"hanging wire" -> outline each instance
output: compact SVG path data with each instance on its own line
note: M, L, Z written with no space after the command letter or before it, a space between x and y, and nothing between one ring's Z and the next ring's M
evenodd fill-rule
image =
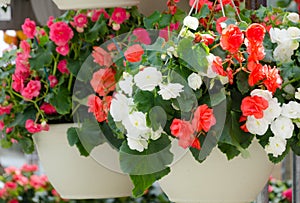
M223 0L220 0L220 3L223 17L226 17L223 4Z
M242 22L242 21L237 8L234 2L234 0L231 0L232 3L234 7L236 13L238 17L240 22ZM223 0L221 0L221 1L222 1Z

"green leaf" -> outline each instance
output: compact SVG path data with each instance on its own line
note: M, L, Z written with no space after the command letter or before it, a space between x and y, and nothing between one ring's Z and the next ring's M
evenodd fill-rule
M56 109L58 113L64 115L69 113L71 109L71 99L70 92L68 89L61 86L58 89L58 90L54 95L49 101L51 105L53 105Z
M91 29L86 33L85 34L85 40L88 42L93 43L99 36L103 36L108 32L108 28L107 27L106 22L103 15L101 15L101 16Z
M82 144L81 142L77 142L76 145L76 146L79 151L81 156L85 156L85 157L89 156L89 153Z
M70 146L74 146L79 140L77 132L77 128L73 127L72 127L67 130L67 134L68 142Z
M162 15L159 21L159 28L164 28L170 25L172 19L172 15L170 14L162 14Z
M148 91L146 91L138 90L134 96L134 102L137 106L137 108L138 110L143 112L146 113L150 111L154 104L154 96L152 92Z
M208 157L214 147L216 147L217 143L217 139L216 136L213 136L210 134L207 135L202 137L200 137L204 139L200 139L201 147L201 149L199 150L194 148L190 148L190 150L195 159L196 160L201 163Z
M85 119L82 123L82 125L77 132L78 136L79 139L82 145L85 149L86 151L90 153L94 147L95 147L105 142L106 140L103 134L102 130L99 126L98 122L95 120L89 119Z
M250 89L250 87L248 83L248 74L243 71L240 71L237 75L237 86L240 91L242 94L246 94Z
M148 17L145 17L144 20L144 24L146 29L150 29L154 28L154 25L158 22L159 22L161 14L159 13L161 12L156 11Z
M207 73L208 62L206 58L207 54L205 50L202 46L201 44L193 45L193 39L185 38L181 40L180 41L178 45L177 50L177 51L180 58L189 64L189 68L194 71L197 72Z
M52 43L48 43L46 47L47 48L40 47L39 46L35 53L34 51L31 55L31 58L29 58L30 65L32 70L38 70L50 64L52 60L52 52L54 48L54 44Z
M199 13L198 13L194 16L198 18L198 19L201 18L205 18L211 13L210 9L209 9L207 4L204 4L201 8Z
M34 145L33 141L31 137L26 137L24 136L23 138L18 140L20 144L22 147L23 151L27 154L29 154L33 152L34 150Z
M135 187L134 188L132 192L134 197L139 197L143 195L144 193L155 181L160 179L165 176L170 172L170 168L168 166L167 168L158 172L150 174L144 175L130 175L130 177Z
M167 165L171 164L174 155L170 152L171 142L166 134L162 134L158 140L153 140L149 143L148 148L141 152L136 151L129 148L127 141L123 142L123 143L120 149L120 163L122 171L131 175L144 175L154 173L166 169Z

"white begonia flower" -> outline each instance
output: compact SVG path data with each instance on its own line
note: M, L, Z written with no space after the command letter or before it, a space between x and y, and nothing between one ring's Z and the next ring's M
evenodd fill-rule
M207 57L206 55L206 60L207 58L208 64L207 73L199 73L200 75L205 76L209 78L214 78L218 76L218 74L217 73L213 71L212 66L213 62L215 58L215 55L214 55L210 53Z
M274 43L280 43L290 40L289 35L290 34L288 34L286 29L272 28L271 28L269 32L270 34L271 42Z
M283 104L282 106L282 110L281 114L286 117L288 118L295 119L300 118L300 104L294 101L291 101L287 104Z
M146 116L144 113L140 112L134 112L128 115L128 119L124 119L123 122L122 122L127 132L127 137L130 137L136 139L143 137L143 138L147 139L150 137L146 135L149 131L150 130L146 125Z
M110 113L112 117L115 122L119 122L124 120L128 118L128 115L130 110L130 106L133 105L133 99L131 98L127 98L124 94L120 93L116 93L114 96L114 97L111 102L110 111Z
M178 83L168 83L167 85L161 84L159 85L160 89L158 92L159 96L160 94L164 100L170 100L172 98L178 98L176 97L180 96L180 92L184 92L183 91L184 86Z
M137 73L134 77L134 81L136 84L136 86L142 90L147 91L151 91L162 82L162 73L159 71L154 67L146 67L141 71Z
M267 131L269 126L269 122L268 120L263 118L261 119L257 119L253 116L249 116L247 117L246 126L247 128L250 133L260 135L264 135Z
M126 72L123 72L123 80L122 80L118 82L120 88L123 92L129 96L132 96L132 88L134 83L133 82L133 76Z
M196 90L200 88L203 82L201 76L195 73L193 73L189 75L188 78L187 77L189 87L190 87L194 90Z
M282 155L282 153L286 150L286 146L287 142L285 138L274 136L274 137L270 137L269 142L269 144L265 146L265 150L268 154L272 154L274 157L278 157L278 156Z
M298 14L294 12L290 13L289 13L287 17L287 19L291 21L292 22L296 23L299 22L299 14Z
M154 131L152 129L150 137L152 140L156 140L160 138L162 133L164 133L164 131L162 127L160 126L158 130Z
M272 92L271 92L268 90L255 89L249 94L252 96L256 96L254 95L262 97L268 101L272 100L273 98Z
M148 148L148 142L147 140L143 138L139 138L135 139L136 138L127 137L127 142L130 149L140 151L138 152L143 152L144 150Z
M299 100L300 100L300 88L297 88L297 92L295 94L295 98Z
M292 120L286 117L282 116L281 116L276 119L276 120L271 123L271 130L275 136L277 136L281 137L285 139L288 139L292 137L294 129L294 126Z
M184 19L183 24L187 27L193 30L196 30L197 29L199 25L199 21L198 18L190 16L186 16Z
M300 37L300 29L296 27L290 27L287 29L287 33L289 34L291 40L299 39ZM299 47L294 48L296 49Z
M264 115L264 118L269 121L270 124L272 121L280 116L282 110L277 98L274 98L268 101L269 105L268 108L263 111Z
M292 44L292 42L291 41L287 41L287 42L285 45L284 43L279 45L274 49L273 54L275 60L277 61L286 62L290 62L291 60L291 56L293 55L294 49L290 47L292 46L287 46L288 44Z

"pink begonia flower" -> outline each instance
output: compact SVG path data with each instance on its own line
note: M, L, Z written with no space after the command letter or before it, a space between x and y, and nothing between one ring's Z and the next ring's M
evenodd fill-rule
M65 72L65 74L69 74L69 69L67 67L67 60L64 59L60 61L59 62L57 67L60 72L64 74Z
M290 202L292 202L292 188L290 188L282 192L282 196L288 200Z
M167 41L168 41L169 36L171 33L173 31L178 29L180 24L178 23L180 22L175 22L177 23L170 23L170 26L168 26L164 28L159 31L159 36L163 38Z
M69 52L69 47L68 42L67 44L60 46L56 47L56 52L64 56L66 56Z
M24 79L18 75L14 74L12 76L13 83L12 81L12 87L16 92L20 92L23 91L24 87Z
M126 9L122 8L118 8L120 7L116 8L115 8L112 14L111 19L113 21L117 24L121 24L126 20L130 18L130 15L127 11L126 13Z
M33 133L37 133L42 131L42 129L41 125L34 122L35 121L31 119L27 119L29 120L26 120L25 127L26 128L28 132Z
M6 188L1 188L0 191L0 198L4 197L7 193L7 192Z
M92 11L92 15L91 19L93 23L94 22L98 21L99 18L102 13L104 16L104 18L108 19L110 18L109 14L104 10L106 9L101 8L103 9L92 10L91 13Z
M10 190L15 190L17 188L17 184L13 182L6 182L4 185L4 187Z
M43 175L39 176L37 175L33 175L30 177L30 181L29 183L33 188L38 189L45 187L47 184L48 180L47 176Z
M68 43L70 39L72 39L74 34L72 29L71 29L67 23L63 22L54 22L50 27L50 34L49 38L58 46L62 46Z
M29 182L28 178L21 174L14 174L13 176L13 180L19 184L19 185L24 186L28 184Z
M0 115L6 114L10 114L11 110L11 108L14 106L12 104L6 105L8 106L2 106L0 103Z
M51 88L54 88L58 83L58 78L57 80L56 76L52 75L49 75L48 78L50 85Z
M54 114L58 112L56 110L55 107L48 103L44 102L41 106L40 109L43 111L47 114Z
M30 57L30 53L31 49L30 45L26 40L22 40L20 43L20 47L22 50L23 55L24 53L24 57L30 58L28 57Z
M147 45L151 44L151 40L149 34L146 29L142 28L137 28L133 31L133 35L135 35L136 39L135 43L136 42L140 42Z
M74 19L74 24L76 27L80 27L81 28L86 27L86 26L88 22L87 16L85 14L81 13L81 14L75 16Z
M28 18L26 18L24 24L23 23L22 28L23 32L28 38L33 39L36 33L36 23Z
M12 199L7 203L18 203L20 202L16 199Z
M28 57L22 53L18 52L20 53L17 53L17 56L15 60L16 60L16 65L15 74L16 74L20 77L25 80L30 74L30 65L28 59Z
M4 172L9 175L12 174L20 174L21 172L20 171L17 167L13 166L9 166L9 167L4 168Z
M26 99L33 99L31 98L36 97L40 94L41 86L41 82L38 80L30 80L27 85L23 90L21 93L22 96Z
M48 122L44 121L41 123L41 127L43 131L49 131L50 127L47 123Z
M0 120L0 130L2 131L4 129L5 125L4 121L2 120Z
M55 19L54 16L49 16L47 23L48 28L49 27L53 24L53 20Z
M21 168L22 171L27 172L34 172L38 170L38 166L35 164L27 164L25 163Z

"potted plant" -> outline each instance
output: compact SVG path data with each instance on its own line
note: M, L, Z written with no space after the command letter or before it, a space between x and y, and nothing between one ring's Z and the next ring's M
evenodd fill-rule
M49 179L62 196L70 198L89 198L125 196L130 194L130 183L126 175L112 172L96 163L90 158L80 157L79 153L68 145L66 133L67 127L63 124L58 127L58 134L47 139L47 135L42 136L38 133L46 133L52 130L51 124L64 123L69 123L72 127L72 90L77 73L85 59L93 52L93 47L101 44L106 40L114 36L131 30L140 24L142 19L136 7L128 8L118 8L69 11L57 18L50 17L46 26L38 28L32 20L26 19L22 27L27 39L20 42L19 49L4 53L1 59L1 97L0 106L2 138L0 142L2 147L9 147L16 142L20 144L26 154L34 151L33 136L34 133L36 145L43 144L43 136L47 141L46 147L37 147ZM119 184L111 180L115 184L110 187L106 185L107 190L112 189L111 194L103 194L101 190L97 184L101 185L102 180L101 171L106 171L104 177L117 174L116 179L120 180ZM86 187L87 193L78 185L78 179L71 175L77 176L81 174L82 184L88 186L91 180L95 184L94 191ZM67 155L71 156L73 160L79 159L79 163L72 165L67 160ZM74 187L59 186L61 180L64 180ZM121 187L125 185L124 191L116 194L115 187ZM54 161L54 169L48 167L47 160ZM54 142L48 154L42 151L50 146L50 142ZM59 179L57 175L51 175L50 172L60 172L63 177ZM57 161L62 161L63 166L57 171ZM52 155L55 157L42 159L45 155ZM92 175L91 170L97 171L96 175ZM63 147L62 151L58 150L59 145ZM86 153L83 147L81 153Z
M271 9L262 7L256 11L238 9L232 1L191 1L192 10L183 21L184 25L179 33L172 33L178 22L176 11L172 6L175 15L170 15L169 28L154 31L144 30L119 36L101 45L92 56L88 58L78 73L74 88L73 107L80 110L75 113L75 122L81 122L82 126L69 131L68 139L73 145L79 142L87 149L95 147L92 136L84 136L84 129L92 128L119 151L121 169L129 175L134 184L133 195L138 196L155 181L163 178L160 182L171 201L185 202L206 201L233 201L250 201L254 199L267 180L273 164L281 161L290 150L299 154L299 93L300 89L299 54L298 50L300 33L298 14L286 12L277 8ZM194 161L194 165L204 165L212 157L216 157L215 151L221 155L222 162L231 165L228 170L226 164L214 165L220 171L236 171L249 160L249 165L257 168L261 176L254 175L258 180L252 177L244 182L227 179L222 189L229 188L233 193L228 196L226 192L215 191L213 187L209 199L200 199L206 192L200 193L210 180L203 182L197 178L197 171L185 165L187 159ZM162 15L157 12L144 20L146 28L158 27ZM249 182L257 182L254 193L244 189ZM250 194L238 199L234 195L239 188ZM170 181L181 172L185 175L178 181ZM92 153L93 158L102 163L102 158ZM244 160L240 166L233 158L240 155L237 159ZM175 170L183 160L181 171ZM168 190L168 182L176 188ZM213 169L209 170L201 175L207 176ZM177 149L176 142L185 150ZM238 166L236 170L230 170L231 166ZM257 158L261 158L258 163L252 160ZM244 177L234 172L233 176ZM248 167L247 173L253 171ZM172 197L173 193L180 197ZM193 181L199 185L193 186ZM220 177L227 177L226 173ZM235 181L238 185L232 186Z

